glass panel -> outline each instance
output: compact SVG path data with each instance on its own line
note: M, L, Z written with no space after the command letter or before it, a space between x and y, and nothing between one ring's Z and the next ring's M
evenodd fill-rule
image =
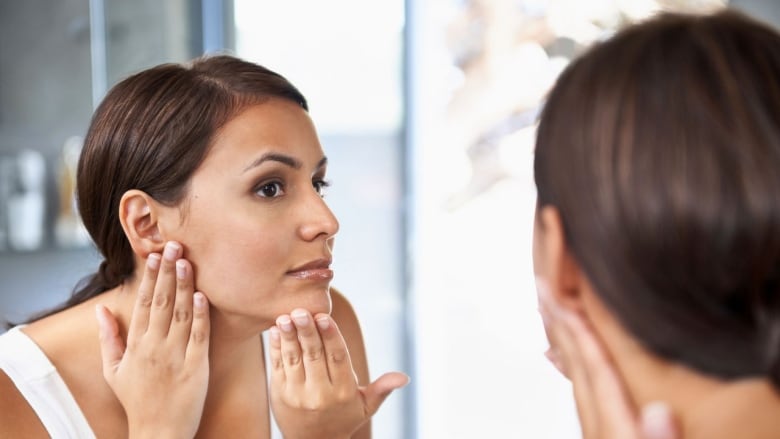
M404 18L403 0L340 0L334 1L302 0L281 1L235 0L237 54L279 72L300 88L309 101L312 116L329 160L328 178L334 183L326 199L341 223L334 254L335 286L351 300L363 327L372 376L391 370L407 370L404 365L403 223L402 212L403 191L402 98L402 50ZM374 418L374 437L380 439L409 437L405 430L408 420L404 415L404 396L412 396L408 389L392 395Z
M415 191L412 219L413 240L410 245L413 271L412 298L415 311L415 379L418 386L418 438L465 438L488 437L551 438L580 437L570 384L560 376L542 355L548 346L538 313L531 257L532 226L536 195L532 169L536 117L545 95L565 65L594 42L608 37L619 27L647 16L662 8L709 9L722 6L725 1L621 0L583 1L573 0L432 0L412 2L411 75L411 160L416 164L411 184Z

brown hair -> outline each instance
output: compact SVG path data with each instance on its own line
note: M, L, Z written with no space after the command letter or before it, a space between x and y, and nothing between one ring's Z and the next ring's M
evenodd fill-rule
M538 131L534 166L539 206L552 205L560 211L568 246L602 299L622 323L643 344L658 355L722 378L769 376L780 389L780 139L780 35L767 26L730 10L708 16L662 15L618 33L571 64L560 77L543 110Z
M185 196L190 177L205 157L217 131L247 106L275 98L290 100L308 111L306 99L293 85L280 75L261 66L229 56L221 55L196 59L188 65L164 64L138 73L120 82L109 92L96 111L92 119L78 165L77 192L79 211L86 228L104 259L96 273L82 280L68 300L60 306L35 318L40 318L73 306L119 285L134 273L134 255L118 218L120 198L129 189L139 189L165 205L175 205Z

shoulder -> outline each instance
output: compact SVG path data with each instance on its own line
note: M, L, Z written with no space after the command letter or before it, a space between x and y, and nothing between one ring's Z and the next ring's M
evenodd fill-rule
M331 288L332 309L331 316L338 326L346 342L355 371L358 376L361 385L367 384L369 379L366 352L363 336L357 314L349 301L341 292L334 288Z
M338 326L348 348L353 368L359 384L363 386L370 384L370 377L366 350L362 332L357 315L351 304L343 294L335 288L331 288L331 293L332 307L331 316ZM352 435L352 439L365 438L371 438L371 421L364 424L359 430Z
M353 320L357 323L357 316L351 304L345 296L340 291L335 288L331 288L332 309L331 314L336 321L340 324L339 318L347 320Z
M339 291L331 287L331 293L332 305L331 316L338 326L348 345L354 361L354 354L357 353L365 357L365 350L362 332L357 315L353 307L346 297Z
M0 369L0 437L24 437L26 438L49 437L45 429L37 416L26 400L15 385L2 369Z

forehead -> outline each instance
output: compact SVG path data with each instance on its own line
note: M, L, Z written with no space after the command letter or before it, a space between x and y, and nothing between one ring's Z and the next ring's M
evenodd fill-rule
M233 168L237 166L245 166L259 155L268 152L282 153L297 158L307 167L317 163L324 155L314 126L307 112L295 103L280 99L272 99L263 103L250 106L231 119L219 130L201 167L217 165Z

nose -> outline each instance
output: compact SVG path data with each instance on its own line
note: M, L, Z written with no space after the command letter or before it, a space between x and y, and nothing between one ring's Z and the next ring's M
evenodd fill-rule
M299 231L301 238L307 241L312 241L323 235L327 240L336 235L339 229L339 222L331 210L320 196L316 194L312 197L307 199L302 210L303 215Z

